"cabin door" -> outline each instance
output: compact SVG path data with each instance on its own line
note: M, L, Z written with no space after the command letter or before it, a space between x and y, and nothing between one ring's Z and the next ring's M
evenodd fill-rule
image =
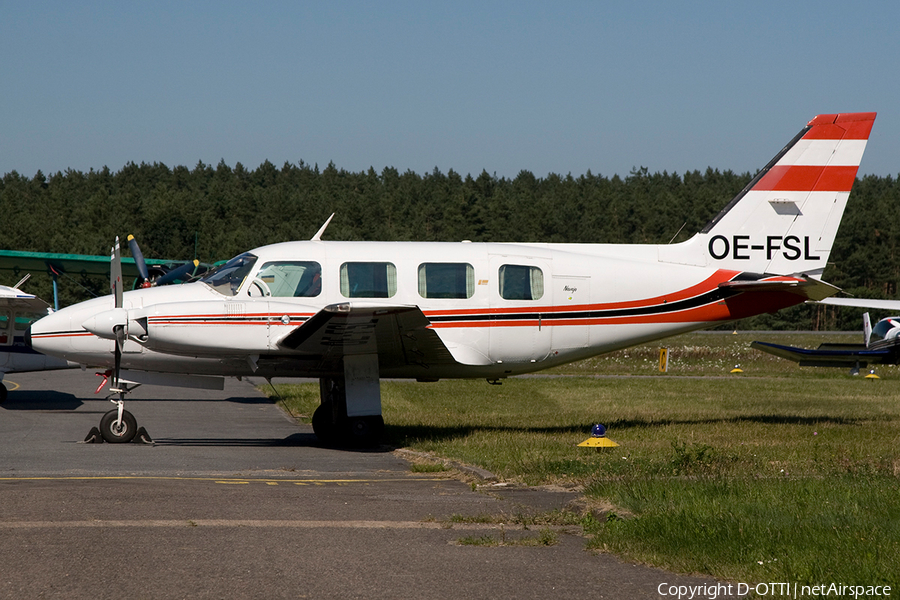
M519 366L540 363L549 356L551 349L551 328L544 324L545 313L552 302L552 293L548 286L552 280L551 263L549 259L509 255L490 255L490 273L494 279L491 283L490 357L493 362Z
M552 277L552 290L553 302L558 312L552 328L552 346L555 351L584 348L589 346L590 340L590 327L577 319L584 316L585 309L590 301L590 277L561 275Z

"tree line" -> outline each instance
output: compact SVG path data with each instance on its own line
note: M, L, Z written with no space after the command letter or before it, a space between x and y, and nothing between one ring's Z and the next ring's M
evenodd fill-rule
M108 169L58 172L48 176L39 171L31 178L13 171L0 178L0 248L25 251L107 255L114 236L135 235L147 257L220 261L251 248L275 242L310 238L332 213L337 213L325 237L332 240L501 241L607 243L665 243L683 241L701 229L750 181L752 174L710 169L679 174L635 169L625 177L594 174L537 176L523 169L514 179L482 173L476 176L435 170L424 174L390 168L350 172L330 164L323 169L303 162L284 164L280 169L267 160L251 171L239 163L232 167L222 162L215 166L199 163L193 167L129 163L116 173ZM900 205L900 186L894 177L868 175L856 181L823 279L857 296L896 298L900 279L900 225L893 210ZM861 310L801 306L773 315L764 315L738 323L739 328L776 329L859 329ZM107 283L74 278L60 281L61 304L83 300L88 292L103 294ZM37 275L25 288L46 298L50 295L49 278Z

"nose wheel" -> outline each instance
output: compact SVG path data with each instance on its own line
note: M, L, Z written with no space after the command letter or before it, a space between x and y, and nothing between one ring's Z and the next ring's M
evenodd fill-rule
M123 408L124 401L117 401L119 407L105 413L101 419L99 429L101 435L104 441L108 443L126 443L130 442L135 438L137 431L137 423L135 417L128 411Z
M124 409L124 398L127 392L133 390L135 386L129 387L120 381L117 386L112 389L113 395L108 399L117 406L104 414L100 421L99 430L93 427L84 441L98 443L102 441L115 444L128 443L134 441L152 444L152 440L144 428L138 428L136 420L132 413ZM105 386L111 373L97 373L105 379L97 389L97 393Z

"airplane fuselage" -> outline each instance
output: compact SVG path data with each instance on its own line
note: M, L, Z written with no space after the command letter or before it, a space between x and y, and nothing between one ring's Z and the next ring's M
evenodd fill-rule
M307 347L296 350L284 347L283 340L327 306L418 307L454 360L381 361L380 376L425 379L475 377L497 378L534 371L760 312L802 302L805 298L791 294L754 294L752 304L718 285L738 277L738 271L658 261L658 246L497 244L489 243L349 242L306 241L277 244L250 251L252 266L235 281L188 284L125 292L123 306L128 315L128 336L122 348L122 367L154 371L216 375L323 376L334 370ZM115 321L111 296L68 307L43 320L32 334L34 346L89 366L112 367L114 336L103 335L104 315ZM350 347L366 343L368 322L334 327L319 345Z

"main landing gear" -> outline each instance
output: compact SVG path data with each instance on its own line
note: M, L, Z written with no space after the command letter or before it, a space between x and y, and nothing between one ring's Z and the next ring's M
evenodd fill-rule
M84 441L88 443L100 443L104 441L108 443L128 443L134 441L145 443L152 443L152 439L143 427L138 428L136 418L128 411L124 409L124 399L126 393L135 389L137 385L130 387L125 383L120 381L115 388L110 388L111 394L108 399L117 407L105 413L101 418L99 428L93 427ZM111 374L110 372L97 374L103 376L104 380L97 389L97 393L105 386Z
M368 411L364 406L360 406L361 397L353 393L360 392L359 387L351 382L349 404L348 399L347 381L343 378L320 378L320 390L321 404L314 412L312 420L313 429L320 442L328 446L367 448L373 447L379 444L384 431L384 421L380 411L380 392L377 378L374 383L375 388L362 391L363 395L368 397L369 403ZM378 403L377 411L371 406L373 392ZM379 414L356 414L360 412L376 412Z

